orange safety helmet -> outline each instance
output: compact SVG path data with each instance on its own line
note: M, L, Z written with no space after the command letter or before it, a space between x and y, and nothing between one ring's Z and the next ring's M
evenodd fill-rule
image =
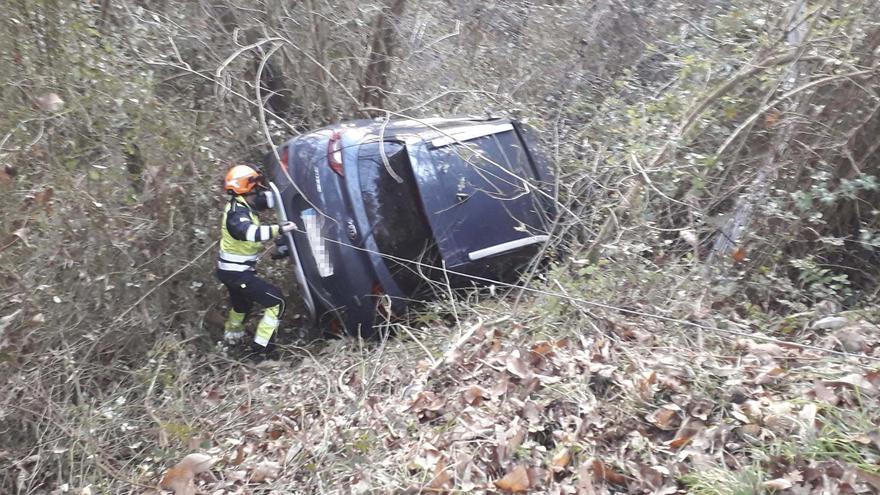
M261 182L262 176L258 171L251 167L246 165L236 165L229 169L226 175L224 187L227 193L241 195L246 194L254 190Z

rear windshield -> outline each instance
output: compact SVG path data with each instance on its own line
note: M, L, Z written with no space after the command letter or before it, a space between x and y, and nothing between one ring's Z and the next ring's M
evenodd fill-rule
M490 191L494 189L496 193L513 189L512 193L516 196L526 191L522 187L522 181L535 178L525 150L515 131L510 130L434 148L431 152L437 163L449 163L456 169L462 166L459 162L465 162L469 166L461 169L475 170L490 187Z
M370 223L371 233L381 253L406 260L414 260L430 265L437 259L431 254L434 250L432 233L425 220L406 149L403 144L395 142L383 142L384 152L388 162L386 167L380 152L379 142L362 144L359 151L359 176L366 212ZM385 257L385 262L391 271L394 279L403 291L412 294L423 281L417 265ZM388 167L393 172L397 179L389 172Z

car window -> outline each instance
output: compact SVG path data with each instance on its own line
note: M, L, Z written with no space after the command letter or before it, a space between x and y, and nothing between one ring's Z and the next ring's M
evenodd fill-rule
M485 192L501 199L508 199L504 196L517 195L526 192L523 181L534 177L525 151L515 132L511 130L460 142L455 142L433 149L432 153L439 163L448 163L458 168L453 162L464 162L478 175L482 177L481 186L488 188Z
M455 270L478 270L493 264L496 260L487 258L477 263L485 252L503 252L506 247L540 241L546 235L547 223L543 215L544 209L537 199L533 169L525 148L514 130L510 130L453 143L425 147L429 155L426 159L420 155L414 165L423 203L439 250L447 266Z
M371 231L366 235L372 235L381 253L406 260L417 260L430 265L436 258L430 253L434 250L430 229L425 220L408 156L403 144L395 142L384 142L384 152L388 162L386 167L381 154L378 142L360 145L358 167L363 199ZM402 263L386 257L385 262L402 291L412 294L423 280L415 263Z

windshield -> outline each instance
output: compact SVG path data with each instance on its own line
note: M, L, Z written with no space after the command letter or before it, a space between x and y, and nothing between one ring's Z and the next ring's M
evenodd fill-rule
M432 155L435 161L456 170L469 170L471 175L468 179L471 185L491 196L504 200L513 198L529 192L525 183L534 176L524 148L514 131L510 130L463 141L454 141L432 148Z
M417 263L407 263L395 258L418 261L430 265L436 261L431 231L425 219L406 149L403 144L395 142L382 142L387 160L387 168L380 150L380 142L361 144L358 166L363 199L371 230L367 235L372 235L381 253L387 256L383 258L395 281L405 293L412 294L425 279L419 273L420 268Z
M419 156L414 166L422 201L439 251L447 267L454 270L477 274L484 268L497 266L497 260L480 260L506 254L527 254L548 234L544 208L537 198L533 168L525 148L514 131L510 130L456 142L445 139L435 139L426 147L429 157ZM531 249L518 248L532 245Z

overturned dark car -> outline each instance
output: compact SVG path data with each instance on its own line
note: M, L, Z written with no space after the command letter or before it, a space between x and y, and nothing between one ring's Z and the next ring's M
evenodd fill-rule
M295 137L268 155L264 164L278 198L278 215L297 224L298 229L286 239L303 299L313 321L330 331L366 336L374 334L374 326L404 312L411 302L427 298L436 282L463 285L513 279L548 240L549 229L555 215L554 176L538 145L534 130L519 121L502 118L433 118L397 120L362 120L346 122Z

